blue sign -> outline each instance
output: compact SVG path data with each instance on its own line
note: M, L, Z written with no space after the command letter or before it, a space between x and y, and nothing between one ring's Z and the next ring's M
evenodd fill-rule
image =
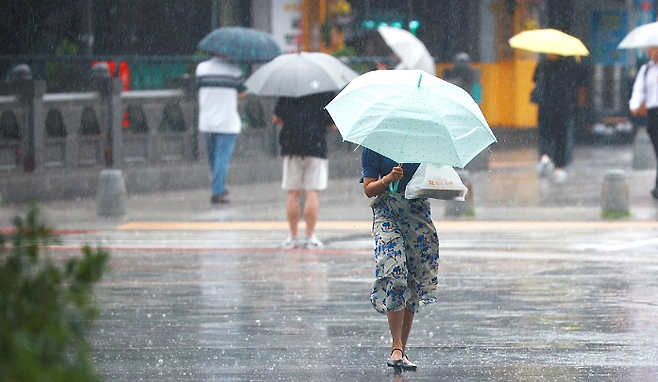
M625 10L606 10L604 11L592 11L592 17L591 34L589 50L590 50L592 62L608 65L617 64L623 64L625 57L624 51L618 50L617 46L625 36L628 30L627 21L627 14Z

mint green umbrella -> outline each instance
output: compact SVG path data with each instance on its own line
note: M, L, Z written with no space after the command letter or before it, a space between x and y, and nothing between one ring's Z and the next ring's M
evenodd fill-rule
M363 74L350 82L326 107L344 140L361 145L379 153L399 163L424 163L443 164L462 168L478 154L496 140L478 105L465 90L420 70L379 70Z

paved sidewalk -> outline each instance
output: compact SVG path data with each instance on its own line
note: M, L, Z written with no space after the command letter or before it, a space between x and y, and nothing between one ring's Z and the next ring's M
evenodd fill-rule
M490 156L489 171L471 172L475 215L461 217L445 216L446 202L432 199L434 220L515 221L601 221L600 195L606 171L612 169L623 169L630 192L631 216L624 220L657 221L656 205L649 195L656 170L632 170L632 147L628 145L616 146L581 146L576 149L574 162L567 168L568 180L562 184L554 183L550 179L538 178L536 168L536 148L527 148L494 150ZM113 229L129 222L140 221L178 222L231 221L285 221L285 192L281 190L278 182L229 186L231 203L211 207L209 191L202 189L129 195L127 201L127 212L124 216L112 218L98 216L94 198L44 203L39 205L56 228L63 229ZM354 178L331 179L328 189L321 193L320 221L368 221L372 217L368 203L356 173ZM0 228L10 227L12 218L26 209L26 205L0 205Z

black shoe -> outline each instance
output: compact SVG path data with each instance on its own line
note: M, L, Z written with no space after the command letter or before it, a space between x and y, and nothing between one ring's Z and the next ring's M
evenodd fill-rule
M226 191L221 195L213 195L211 198L211 203L214 204L224 204L229 202L227 196L228 198L228 191Z
M391 355L396 351L400 351L402 355L403 358L397 360L393 360L389 358L387 361L387 365L388 367L392 367L397 369L401 369L403 368L403 364L404 352L400 349L396 349L391 350Z
M403 355L402 363L401 367L403 370L410 371L416 371L417 369L417 365L409 360L406 356L407 355Z

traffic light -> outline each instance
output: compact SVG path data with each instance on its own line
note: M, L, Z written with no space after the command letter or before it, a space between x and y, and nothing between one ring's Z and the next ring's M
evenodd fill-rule
M366 29L375 29L381 26L389 26L397 28L403 28L405 22L397 20L391 22L380 20L364 20L361 24L362 27ZM410 20L408 27L410 32L415 35L417 30L420 26L420 20Z

